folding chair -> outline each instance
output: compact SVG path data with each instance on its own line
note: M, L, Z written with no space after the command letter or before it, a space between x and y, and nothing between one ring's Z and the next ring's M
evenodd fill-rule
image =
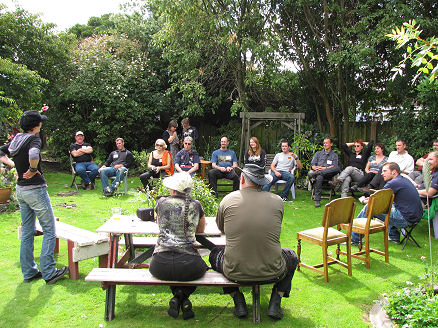
M127 169L124 177L124 193L125 195L128 194L128 175L129 169ZM113 176L108 178L113 181L114 180L116 179L116 176Z
M400 240L400 244L403 244L402 249L403 251L409 239L414 245L415 245L419 248L421 248L420 246L413 237L412 234L412 232L416 226L417 226L418 222L414 223L411 223L405 228L400 229L401 234L403 237L401 241Z
M73 156L71 154L69 155L70 161L71 170L72 176L72 182L70 186L70 188L75 187L76 191L78 191L78 187L75 181L75 180L78 175L75 169L75 167L76 161L75 163ZM88 174L92 171L86 170L87 174Z
M355 252L350 256L366 262L367 269L370 269L370 253L373 252L385 256L385 261L389 263L388 242L388 226L394 195L392 189L384 189L378 191L372 195L371 195L369 199L366 213L367 217L354 219L352 226L352 231L361 234L359 245L359 252ZM383 232L384 248L384 252L370 247L370 234L378 233L379 232ZM385 221L383 222L379 220L373 220L373 217L379 214L386 214ZM365 250L362 251L362 235L365 235ZM341 229L347 229L348 225L344 224L340 224ZM340 251L340 253L346 255L346 253ZM365 254L365 257L359 256Z
M351 227L353 219L355 207L355 201L353 197L344 197L332 201L325 205L324 214L321 227L301 231L297 233L297 238L298 242L297 249L297 254L299 261L297 269L299 272L301 267L310 269L324 275L325 281L328 282L328 266L332 264L338 264L348 269L348 275L352 276L351 253ZM323 259L323 264L309 265L301 262L301 240L305 240L322 247ZM338 251L340 248L340 244L346 242L347 252L347 264L339 260L339 251L335 259L328 252L328 246L336 244ZM336 226L339 228L339 224L347 224L347 234L331 227ZM323 270L317 269L323 266Z

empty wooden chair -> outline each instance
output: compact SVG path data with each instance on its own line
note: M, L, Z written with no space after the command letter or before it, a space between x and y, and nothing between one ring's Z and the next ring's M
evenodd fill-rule
M366 262L366 267L370 269L370 253L373 252L385 256L385 261L389 263L388 242L388 226L394 195L392 189L384 189L378 191L370 196L367 207L366 214L367 217L354 219L351 227L352 231L361 234L359 245L359 252L353 253L352 257L359 259ZM378 233L382 231L384 240L384 252L370 247L370 234ZM379 214L386 214L385 222L372 218ZM364 250L362 250L362 235L365 235L365 245ZM341 229L347 229L349 225L341 224ZM345 254L345 252L340 252L341 254ZM365 257L359 256L365 254Z
M298 272L302 266L324 275L326 283L328 280L328 266L332 264L339 264L348 269L348 275L352 276L351 255L351 227L354 215L355 205L354 197L346 197L334 200L325 205L324 214L321 227L306 230L297 233L298 246L297 247L297 256L300 261L298 265ZM323 263L315 265L309 265L301 262L301 239L318 245L322 247L323 259ZM334 258L328 254L328 246L338 244L338 251L340 243L346 243L347 249L347 264L339 260L339 256L340 252L336 252L338 257ZM339 227L340 224L346 224L348 233L344 233L331 227L335 226ZM323 266L323 270L317 269Z

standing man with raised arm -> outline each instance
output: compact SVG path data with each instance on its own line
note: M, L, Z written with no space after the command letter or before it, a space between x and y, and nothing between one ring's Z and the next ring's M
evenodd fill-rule
M18 174L16 193L20 209L22 225L22 231L20 251L20 264L25 283L42 278L49 284L54 284L68 272L68 267L63 267L59 270L55 266L54 251L56 242L55 219L47 189L47 184L41 170L41 147L42 143L39 134L43 122L47 120L46 115L41 115L36 111L25 111L20 119L20 126L24 133L18 133L10 143L2 146L0 150L0 161L8 165L12 164L6 155L11 155ZM34 258L35 221L37 217L44 233L40 257L40 272Z

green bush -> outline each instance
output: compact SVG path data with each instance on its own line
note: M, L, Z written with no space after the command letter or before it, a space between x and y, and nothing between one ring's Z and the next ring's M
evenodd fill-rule
M204 210L206 216L216 216L218 205L214 197L211 192L211 189L205 184L203 180L198 177L193 177L194 182L194 186L192 190L191 195L192 199L198 200L201 204ZM160 179L158 179L153 188L145 193L145 198L146 206L155 207L156 201L160 196L166 196L170 194L168 188L163 185L161 177Z
M408 282L410 286L402 289L389 295L388 298L389 304L385 308L389 317L401 327L436 327L438 322L438 295L430 297L425 291L424 286L420 285L414 287Z

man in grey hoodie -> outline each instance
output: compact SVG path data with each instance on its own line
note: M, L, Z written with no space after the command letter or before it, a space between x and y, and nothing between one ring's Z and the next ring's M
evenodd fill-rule
M16 192L21 214L22 226L22 234L20 252L20 263L25 282L27 283L37 279L44 278L47 284L54 284L68 272L68 267L55 268L54 251L56 239L55 226L55 220L47 189L47 185L41 170L41 140L38 135L42 126L42 122L47 120L46 115L41 115L36 111L25 111L20 119L20 126L24 133L18 133L11 142L0 147L0 161L8 165L16 167L18 176ZM44 232L40 258L41 273L34 259L34 237L36 216ZM6 156L7 155L12 157L13 162Z

